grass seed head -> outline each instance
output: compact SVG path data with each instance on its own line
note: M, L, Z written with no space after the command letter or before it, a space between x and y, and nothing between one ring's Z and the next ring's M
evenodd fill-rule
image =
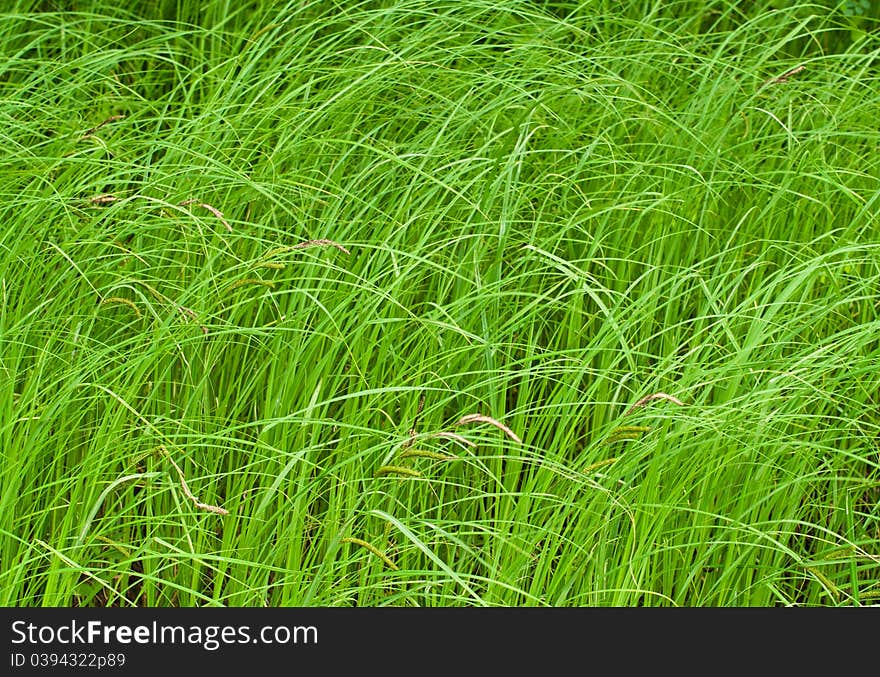
M195 199L189 199L179 203L180 206L195 205L206 209L221 221L229 232L233 232L233 228L231 226L226 220L222 212L208 203L201 202Z
M114 303L123 304L131 308L139 319L142 317L141 312L133 301L122 297L108 297L101 300L100 305L105 305Z
M111 194L100 194L89 198L89 202L94 205L103 205L112 203L120 199Z
M626 411L624 415L627 415L637 408L642 407L651 401L658 399L663 399L671 402L679 406L685 406L683 402L674 396L662 392L658 392L646 396L642 398L635 403Z
M399 567L383 552L378 548L370 543L362 539L354 537L345 537L340 540L344 543L351 543L363 547L381 559L391 570L398 571Z
M159 450L171 463L177 471L182 489L186 497L192 501L197 508L220 515L227 515L230 513L227 510L221 507L201 502L191 491L187 483L183 472L171 456L167 449L164 445L160 445Z
M521 438L507 426L499 421L488 416L477 414L471 414L463 416L455 425L462 425L472 423L487 423L494 426L503 432L514 441L518 443L522 443Z
M376 476L381 476L390 474L394 474L411 477L422 477L422 475L419 471L401 466L390 465L386 465L380 467L376 472Z

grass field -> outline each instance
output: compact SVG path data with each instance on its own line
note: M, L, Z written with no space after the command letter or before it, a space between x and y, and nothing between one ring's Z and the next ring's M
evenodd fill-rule
M0 604L11 606L465 606L661 606L870 605L880 601L880 47L876 3L572 2L461 0L374 2L13 2L0 16L0 538Z

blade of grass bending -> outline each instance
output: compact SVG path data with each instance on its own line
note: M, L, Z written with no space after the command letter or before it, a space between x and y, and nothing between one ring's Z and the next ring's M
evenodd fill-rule
M76 548L82 546L83 542L89 531L93 520L101 507L104 501L111 491L121 484L128 481L139 479L151 479L163 475L163 472L150 472L146 473L139 473L124 476L113 481L104 489L95 502L85 521L75 544Z
M392 525L421 551L433 562L448 575L459 585L476 601L481 605L486 606L486 602L455 572L451 568L411 531L397 519L382 510L374 509L370 513L388 522Z

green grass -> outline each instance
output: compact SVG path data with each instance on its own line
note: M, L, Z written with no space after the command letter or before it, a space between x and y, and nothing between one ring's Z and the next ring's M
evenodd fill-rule
M164 2L22 3L0 15L0 509L0 605L452 606L467 605L859 606L876 603L880 594L880 40L876 21L824 3L434 1L429 2Z

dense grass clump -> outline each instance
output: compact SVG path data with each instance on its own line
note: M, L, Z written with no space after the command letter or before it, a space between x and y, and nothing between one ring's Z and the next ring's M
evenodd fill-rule
M866 605L880 597L880 35L872 15L841 5L795 3L428 0L287 3L165 0L137 3L24 2L0 15L0 211L0 603L7 605L730 605Z

